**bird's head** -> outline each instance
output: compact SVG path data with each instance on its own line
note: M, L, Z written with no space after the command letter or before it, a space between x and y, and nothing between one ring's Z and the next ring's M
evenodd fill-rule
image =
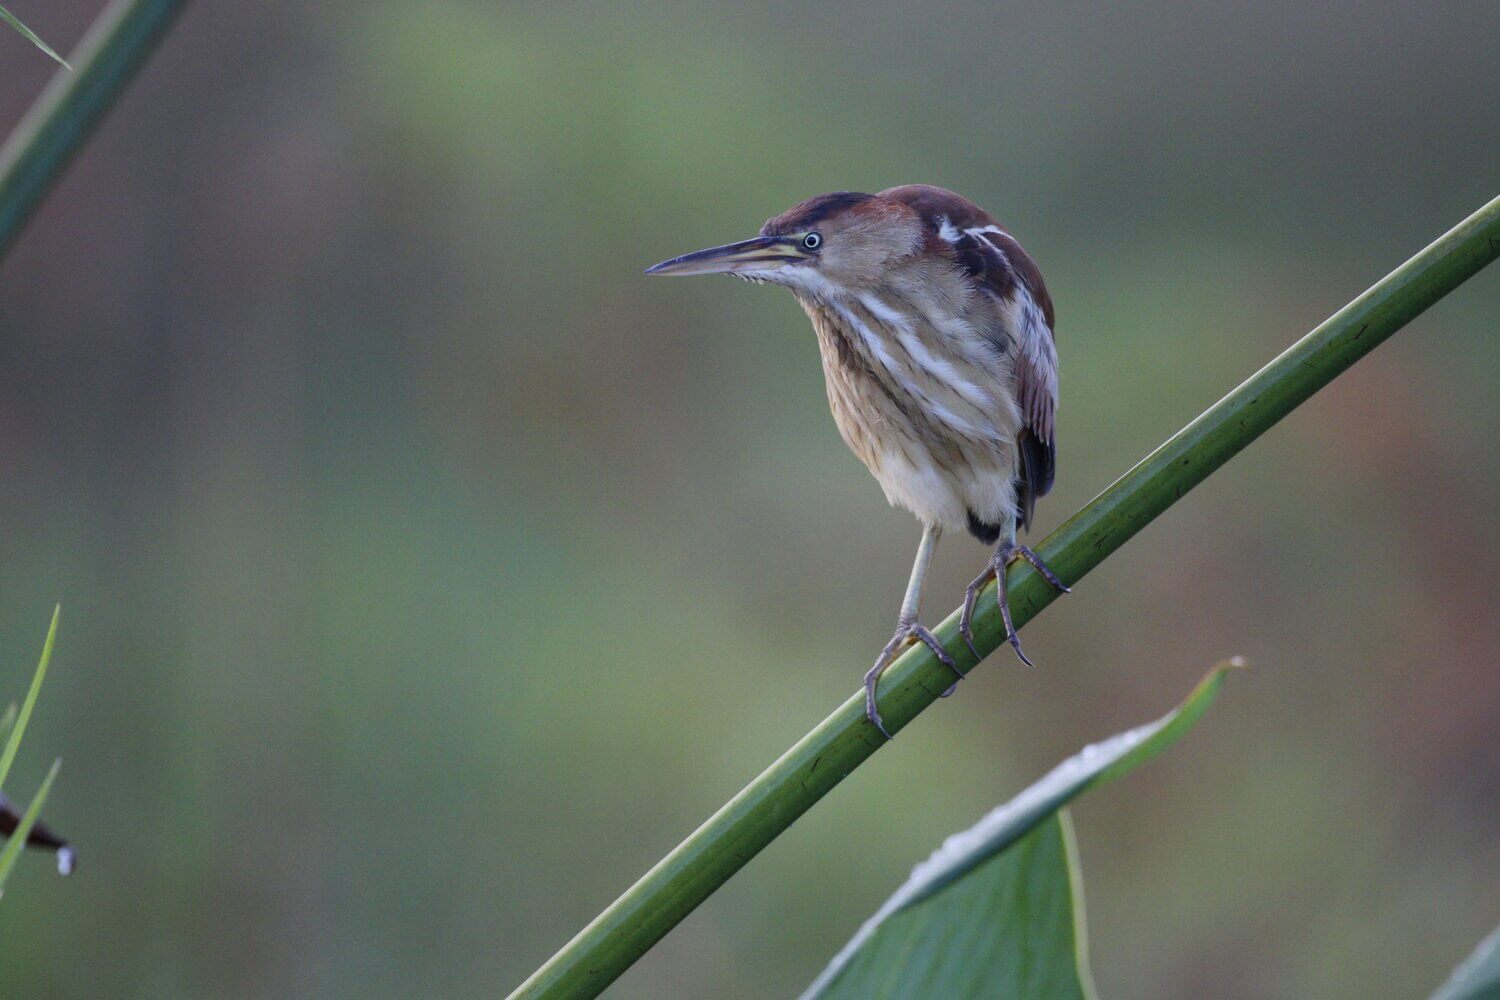
M649 268L646 274L679 275L726 273L752 281L780 284L811 295L859 291L879 285L892 269L923 251L928 230L918 213L906 204L877 195L848 192L837 192L814 197L767 221L757 237L673 258Z

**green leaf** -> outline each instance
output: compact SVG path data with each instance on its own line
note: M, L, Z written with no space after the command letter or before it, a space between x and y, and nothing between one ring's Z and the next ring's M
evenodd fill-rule
M815 984L804 997L849 1000L916 997L1093 1000L1095 993L1087 966L1081 887L1070 823L1065 812L1053 812L1009 848L939 894L892 913L832 977Z
M968 830L951 837L891 896L805 992L802 998L941 996L945 997L1090 998L1094 995L1084 948L1081 884L1067 820L1057 811L1088 788L1124 774L1174 744L1200 717L1214 699L1228 669L1241 663L1237 659L1214 667L1182 704L1161 719L1085 748Z
M36 822L61 765L61 759L57 759L54 763L17 827L0 852L0 894L3 894L4 886L26 843L27 838Z
M50 57L69 70L72 68L68 63L16 17L3 7L0 7L0 19L9 24L17 31Z
M1446 982L1433 994L1430 1000L1500 1000L1500 928L1486 938L1465 961L1458 966Z
M60 611L59 605L55 609L40 659L29 690L0 756L0 790L3 788L33 710L53 652Z

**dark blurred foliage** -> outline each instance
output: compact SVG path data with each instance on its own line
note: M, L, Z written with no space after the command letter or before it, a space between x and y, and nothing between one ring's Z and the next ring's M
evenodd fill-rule
M994 211L1039 259L1058 305L1063 377L1058 487L1039 509L1043 534L1263 361L1495 193L1500 149L1500 8L1493 4L565 4L195 4L39 213L0 276L0 661L20 696L56 600L65 606L57 656L11 790L32 788L54 752L67 760L47 815L78 842L84 865L69 882L29 858L0 908L0 996L485 996L510 987L851 690L889 630L918 533L836 439L808 325L786 294L724 281L646 281L640 269L671 254L752 234L764 218L817 191L924 181L954 187ZM1098 979L1111 997L1422 996L1500 917L1500 683L1496 613L1500 275L1486 272L1404 331L1146 531L1027 630L1036 671L999 655L792 829L620 982L616 997L783 995L800 987L927 850L1084 742L1159 715L1227 653L1253 661L1186 745L1077 809ZM21 38L0 32L2 121L16 120L54 67ZM955 605L983 550L956 538L940 550L928 617ZM58 48L71 46L100 3L17 4L14 9Z

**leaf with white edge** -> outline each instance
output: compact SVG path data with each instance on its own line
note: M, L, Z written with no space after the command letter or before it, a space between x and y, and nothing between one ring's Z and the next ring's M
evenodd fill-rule
M1472 954L1455 969L1447 981L1431 996L1430 1000L1500 1000L1500 928L1481 942Z
M1243 664L1238 658L1216 666L1178 707L1163 718L1085 748L969 829L948 838L869 919L807 990L802 1000L833 997L1000 996L1011 998L1093 997L1085 953L1079 880L1066 819L1052 820L1063 806L1092 785L1118 777L1169 747L1201 717L1216 695L1227 670ZM1060 841L1049 847L1053 830Z
M938 894L890 914L830 980L805 994L828 1000L867 1000L871 998L1044 998L1048 1000L1092 1000L1096 997L1087 963L1081 886L1071 825L1066 810L1050 814L1014 844Z

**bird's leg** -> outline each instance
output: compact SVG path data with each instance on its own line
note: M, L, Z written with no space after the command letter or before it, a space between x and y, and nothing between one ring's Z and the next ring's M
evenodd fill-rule
M885 728L878 711L876 701L876 689L880 675L909 643L920 641L929 647L940 662L958 672L955 662L932 633L918 622L923 586L940 533L940 528L933 525L925 525L898 620L896 631L864 678L867 717L874 726L890 740L891 735Z
M1033 665L1022 649L1017 631L1014 627L1008 602L1007 579L1009 564L1019 558L1029 563L1046 582L1061 593L1069 593L1070 589L1056 575L1030 548L1016 542L1016 523L1013 517L1006 521L1002 538L993 557L986 568L967 588L960 623L960 631L976 659L980 658L973 641L972 620L979 590L991 579L996 581L997 598L1008 641L1020 659L1029 666Z

